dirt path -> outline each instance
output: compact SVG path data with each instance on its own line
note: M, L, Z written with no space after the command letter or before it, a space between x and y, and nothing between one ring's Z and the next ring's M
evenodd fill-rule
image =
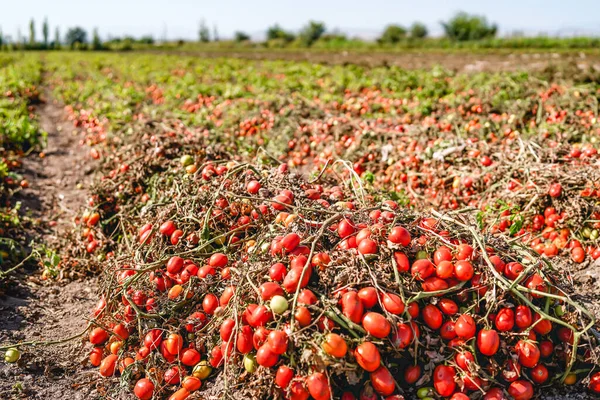
M44 243L51 248L58 245L60 234L71 226L75 212L84 205L86 198L84 189L90 178L91 167L85 149L79 145L79 139L72 126L66 119L63 108L51 101L48 92L45 97L46 101L35 109L43 130L48 133L48 143L43 159L36 152L23 161L23 174L30 183L31 187L19 194L25 212L35 221L36 228L30 237L37 243ZM0 298L0 345L24 341L40 341L55 340L75 335L83 330L86 324L85 316L97 301L95 280L72 281L64 285L41 281L35 271L25 272L14 276L7 286L8 290ZM87 358L87 353L82 348L80 339L59 345L31 347L25 348L21 360L16 364L0 363L0 398L55 399L81 399L89 397L90 385L76 386L74 382L83 382L87 378L78 374L81 361Z

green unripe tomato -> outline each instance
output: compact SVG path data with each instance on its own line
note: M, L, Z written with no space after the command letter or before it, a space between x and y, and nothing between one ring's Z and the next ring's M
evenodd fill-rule
M287 299L285 297L278 295L272 297L270 304L270 307L273 312L277 314L282 314L286 311L288 310L288 306L289 306Z
M560 317L564 316L565 313L564 308L562 305L556 305L554 309L554 312L556 316Z
M5 359L5 362L9 363L13 363L17 362L20 358L21 354L18 349L14 348L11 348L6 351L4 359Z
M417 260L421 259L425 259L429 258L429 256L427 252L423 250L417 252L416 257Z
M420 388L417 392L417 396L421 399L425 399L429 398L434 395L434 391L433 388L429 387L422 387L424 388Z
M186 167L193 164L194 162L194 160L192 156L188 155L183 155L180 160L181 165L184 167Z
M250 354L246 354L243 361L244 363L244 367L248 373L253 373L256 371L257 367L257 363L254 355Z

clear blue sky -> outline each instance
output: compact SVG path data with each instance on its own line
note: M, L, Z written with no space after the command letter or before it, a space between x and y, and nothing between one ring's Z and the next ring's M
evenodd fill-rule
M256 36L276 22L291 30L297 30L309 19L323 20L329 29L338 28L353 35L373 36L389 23L409 24L417 20L425 23L433 34L440 33L439 21L448 18L460 10L485 15L490 20L498 23L502 34L518 30L530 34L541 32L552 34L600 34L600 17L598 0L403 0L211 0L69 0L3 0L0 13L0 27L4 34L16 38L19 28L25 37L28 33L28 22L33 17L36 22L37 39L41 38L41 21L47 16L51 29L51 39L54 34L54 27L58 25L63 35L68 27L78 25L88 30L98 28L101 36L131 34L135 36L151 34L160 39L166 29L168 38L197 38L198 22L203 18L210 26L217 25L220 37L231 37L236 30L242 30Z

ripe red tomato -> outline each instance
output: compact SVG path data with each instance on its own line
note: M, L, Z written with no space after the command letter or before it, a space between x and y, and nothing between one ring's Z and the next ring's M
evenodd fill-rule
M467 281L472 278L474 274L474 270L471 263L467 261L457 261L454 266L454 273L457 279L461 281Z
M407 367L406 367L404 371L404 380L409 384L413 384L418 381L418 380L421 376L421 367L418 365L412 365Z
M392 293L384 293L382 297L382 303L385 310L392 314L400 315L404 312L405 306L402 300L399 296Z
M272 351L269 345L265 343L257 351L256 356L256 360L259 365L269 368L274 366L277 362L279 358L279 355Z
M467 340L475 336L476 330L476 324L474 320L470 315L466 314L461 314L463 315L459 316L455 323L455 331L458 337Z
M395 390L395 383L394 379L388 369L384 366L381 366L374 371L370 375L371 384L377 393L384 396L388 396L392 394Z
M366 331L371 335L377 338L384 338L388 336L391 330L391 326L388 320L382 315L378 313L374 312L369 312L364 315L362 320L362 324Z
M276 295L284 296L284 292L280 285L275 282L265 282L259 286L259 290L261 297L263 301L268 301Z
M291 381L294 375L294 371L290 368L287 366L283 365L278 368L275 379L275 384L282 389L286 389Z
M377 348L373 343L369 342L365 342L356 347L354 354L357 362L363 369L369 372L375 371L380 365L381 361L380 354Z
M347 317L354 323L360 323L364 312L364 308L362 302L361 302L357 292L353 291L350 291L345 293L342 297L341 301L342 309L342 313Z
M300 236L296 233L290 233L283 237L284 238L280 241L284 249L288 252L290 252L294 250L300 244L301 240Z
M473 254L474 250L470 245L466 244L460 244L457 249L456 259L459 260L468 260L472 259Z
M479 331L477 339L477 346L479 350L483 355L490 356L494 355L498 350L500 343L500 338L498 334L495 330L488 330L484 329Z
M102 344L108 340L109 336L108 332L102 328L98 327L97 327L90 331L89 338L90 343L94 345L98 345Z
M181 353L180 359L182 364L192 367L199 363L201 359L201 356L199 352L195 349L191 348L186 348L188 349L184 349Z
M278 282L282 282L283 281L287 271L285 265L281 263L275 263L270 267L269 272L269 277L274 281Z
M449 366L442 365L438 365L434 371L433 377L434 387L437 393L441 396L446 397L450 396L454 393L456 386L455 378L456 374L454 368Z
M412 344L415 335L411 326L411 325L404 323L398 323L396 331L392 335L391 341L394 346L401 349L405 348Z
M490 389L489 389L485 395L484 394L483 400L508 400L505 396L503 391L499 388L492 388Z
M146 378L142 378L137 381L134 388L134 393L137 398L141 400L149 400L152 398L154 390L154 384L150 380Z
M222 321L220 328L220 336L223 342L225 342L229 341L231 337L236 326L236 321L232 318L228 318Z
M311 321L312 318L309 310L305 307L297 307L294 315L295 319L299 323L301 327L305 327L309 325L310 325Z
M144 340L144 345L151 350L153 350L157 349L160 345L162 341L162 331L158 329L152 329L145 335Z
M431 276L436 272L435 267L430 260L426 259L419 259L414 262L411 267L411 273L414 278L422 281Z
M345 356L347 352L347 344L345 340L339 335L334 333L330 333L325 336L324 340L321 345L324 352L334 357L341 358Z
M253 180L247 183L247 192L250 194L256 194L258 193L260 188L261 188L261 184L257 180Z
M358 245L358 252L363 255L374 254L378 253L378 247L377 242L371 239L363 239Z
M502 332L511 331L515 324L515 318L514 311L509 308L502 308L496 315L495 321L495 325L497 330Z
M524 366L528 368L533 368L538 363L541 354L539 349L536 344L528 341L520 340L515 347L518 355L519 363Z
M540 352L541 356L545 358L550 356L552 355L554 351L554 347L553 343L549 340L544 340L539 343Z
M427 278L422 284L422 287L425 292L429 292L440 291L447 289L448 289L449 286L447 281L436 276L435 276Z
M165 222L160 226L159 231L162 235L169 237L171 236L173 232L177 229L175 223L170 220Z
M399 244L405 247L409 245L411 241L411 236L409 232L405 228L400 226L395 226L390 232L388 236L389 241L395 244Z
M561 196L562 192L562 187L560 183L554 183L550 185L548 192L548 194L552 197L556 198Z
M100 364L99 372L101 376L106 377L110 377L114 375L117 363L118 357L117 355L111 354L104 358Z
M454 359L456 363L462 370L466 371L470 371L470 364L475 362L475 359L472 353L468 351L463 351L461 352L457 352L455 355Z
M527 328L531 326L533 322L533 317L531 309L525 305L520 305L515 308L515 323L518 328L523 329Z
M186 376L183 380L182 384L182 388L188 391L188 392L192 392L198 390L202 385L202 383L200 379L196 377L192 376Z
M307 400L310 396L309 392L308 391L305 387L303 382L297 381L291 383L290 388L289 390L290 394L289 400Z
M100 365L102 360L103 354L103 349L100 347L96 347L92 349L92 350L89 357L91 365L96 367Z
M592 376L590 380L589 387L590 390L595 393L600 393L600 372L598 372L593 375Z
M173 385L180 383L181 379L181 377L185 375L185 370L177 366L173 366L165 371L164 374L163 379L165 383Z
M452 321L447 321L441 326L440 331L440 336L445 340L451 340L455 338L456 338L455 327L455 323Z
M440 328L442 324L443 318L441 311L433 304L429 304L423 308L422 313L422 318L426 325L432 329L436 330Z
M533 381L538 384L543 384L548 379L549 375L548 369L542 364L538 364L532 369L531 370L530 374L532 381Z
M410 269L410 263L408 258L404 253L400 252L394 252L394 260L396 263L396 267L399 272L408 272Z
M311 305L315 305L318 301L318 300L316 296L312 291L308 289L301 290L298 296L298 304Z
M288 344L288 337L286 333L282 331L271 331L267 338L267 343L273 352L278 355L284 354L287 350Z
M436 264L435 272L438 278L445 279L451 278L454 274L455 270L455 266L450 261L442 260Z
M212 267L215 268L222 268L228 265L228 256L222 253L215 253L210 256L208 264Z
M358 291L358 296L364 307L365 308L369 309L375 306L378 300L377 291L374 287L365 287Z
M338 225L338 229L337 230L340 237L341 238L345 238L351 235L355 232L355 228L353 224L348 220L347 219L343 219Z
M440 246L434 253L433 257L433 261L436 266L439 266L440 262L444 261L448 262L452 261L452 255L451 251L448 247L444 246Z
M524 270L524 268L520 263L516 262L511 262L507 264L506 263L504 270L504 275L508 278L512 280L515 280Z
M458 305L453 300L445 298L443 298L438 302L437 307L446 315L453 315L457 313L458 313L459 309Z
M319 372L315 372L309 376L306 380L306 384L309 392L312 397L316 400L330 400L331 396L331 391L328 379L326 375Z
M530 400L534 394L534 390L532 384L527 381L523 380L517 380L510 385L508 389L509 394L513 397L514 400Z
M551 321L547 319L541 318L541 316L537 313L535 313L534 317L533 330L537 333L541 335L545 335L549 334L552 330L553 326Z
M261 326L256 329L253 335L252 342L253 340L253 345L256 350L260 347L266 342L268 335L270 332L268 329L263 326Z

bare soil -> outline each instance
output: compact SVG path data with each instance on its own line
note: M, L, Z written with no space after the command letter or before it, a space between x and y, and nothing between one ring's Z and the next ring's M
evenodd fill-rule
M76 211L83 206L86 198L84 189L88 180L91 167L84 148L80 146L78 136L66 118L62 107L49 101L37 106L35 111L38 116L42 129L48 133L44 158L35 152L23 160L23 175L30 183L30 187L18 194L17 199L21 202L33 229L27 236L36 243L44 243L50 247L57 246L62 233L71 226ZM97 301L95 279L74 281L64 284L40 280L37 268L33 265L13 275L0 296L0 345L31 341L54 341L76 335L84 330L87 323L85 317ZM92 389L90 385L73 385L76 381L81 382L87 379L79 374L82 360L88 357L83 352L82 341L76 339L58 345L26 347L20 360L15 364L0 363L0 398L55 399L84 399Z

